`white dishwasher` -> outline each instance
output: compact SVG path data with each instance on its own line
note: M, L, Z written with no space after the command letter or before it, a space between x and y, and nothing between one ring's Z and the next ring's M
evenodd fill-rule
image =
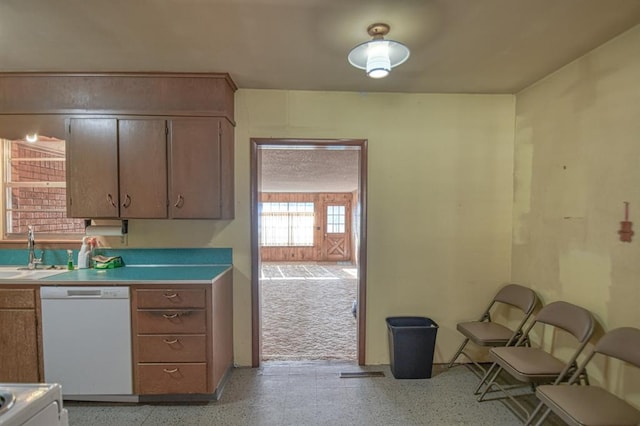
M45 381L49 383L61 383L64 399L98 401L134 401L138 399L132 395L132 360L129 287L50 287L44 286L40 288L42 316L43 348Z

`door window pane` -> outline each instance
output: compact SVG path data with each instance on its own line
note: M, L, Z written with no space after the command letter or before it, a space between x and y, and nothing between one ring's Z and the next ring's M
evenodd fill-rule
M336 206L329 205L327 208L327 233L345 233L346 214L346 210L345 206L341 205L334 205Z

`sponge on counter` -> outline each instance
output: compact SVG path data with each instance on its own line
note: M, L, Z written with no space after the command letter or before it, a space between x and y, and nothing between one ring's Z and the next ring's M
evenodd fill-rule
M100 255L92 257L92 259L94 262L94 269L112 269L124 266L124 262L121 256L117 256L107 257Z

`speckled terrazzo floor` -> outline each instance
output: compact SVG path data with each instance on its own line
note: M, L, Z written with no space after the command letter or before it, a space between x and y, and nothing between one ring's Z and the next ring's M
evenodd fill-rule
M219 401L205 404L124 405L108 404L68 403L70 426L101 426L212 425L272 425L276 426L293 425L385 425L472 425L511 426L521 424L504 403L497 401L477 402L471 391L478 380L468 369L458 366L446 371L436 365L432 379L414 380L398 380L393 378L388 366L375 366L359 367L351 363L332 361L278 362L266 363L259 369L241 368L235 369ZM383 371L386 377L352 378L339 378L339 372Z

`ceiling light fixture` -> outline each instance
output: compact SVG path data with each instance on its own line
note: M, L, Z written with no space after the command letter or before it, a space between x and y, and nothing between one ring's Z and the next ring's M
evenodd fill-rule
M38 134L36 133L32 133L34 134L27 134L25 138L26 141L30 143L34 143L38 141Z
M368 34L374 38L358 45L351 50L348 56L349 63L357 68L366 70L367 75L372 78L381 78L386 77L393 68L405 62L410 57L410 51L407 46L399 42L392 40L385 40L384 36L388 34L390 29L389 25L382 23L371 24L367 29Z

